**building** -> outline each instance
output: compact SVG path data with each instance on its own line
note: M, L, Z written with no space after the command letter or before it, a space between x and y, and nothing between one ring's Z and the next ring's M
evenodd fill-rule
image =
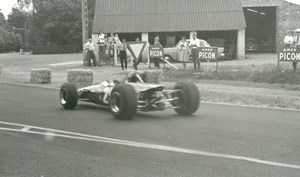
M300 28L300 6L296 4L288 2L284 0L242 0L243 9L247 25L246 30L246 39L251 38L255 38L257 41L263 53L264 52L275 52L283 47L283 40L288 31L293 30Z
M212 41L221 45L226 45L224 43L235 44L238 58L245 59L245 29L246 25L242 5L240 0L167 0L97 0L93 26L93 33L97 33L101 31L107 33L113 32L119 34L120 39L125 38L130 41L138 37L153 44L153 38L158 35L163 46L171 46L176 44L179 40L181 36L189 37L192 32L197 32L199 38Z
M96 0L96 9L94 18L93 33L97 33L101 31L108 33L112 32L119 33L120 38L127 38L127 40L133 40L137 37L152 44L154 36L159 35L161 43L165 46L172 46L183 36L189 37L192 32L197 32L199 38L204 39L213 45L224 46L227 52L237 54L235 58L245 59L245 44L248 39L256 39L259 52L275 52L283 46L283 40L288 30L294 30L300 27L300 6L283 0Z

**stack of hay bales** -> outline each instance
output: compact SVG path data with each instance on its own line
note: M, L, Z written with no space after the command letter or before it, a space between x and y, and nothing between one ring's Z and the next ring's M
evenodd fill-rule
M140 70L136 71L132 71L128 73L127 72L127 77L131 75L132 75L133 72L139 74L145 83L160 83L162 79L163 75L162 76L162 71L160 70Z
M34 69L31 69L31 83L43 83L41 84L47 83L51 83L51 73L50 69L46 68L38 68Z
M90 69L70 69L72 70L68 70L67 73L68 76L67 77L68 82L74 83L78 88L80 88L88 86L93 84L93 71Z

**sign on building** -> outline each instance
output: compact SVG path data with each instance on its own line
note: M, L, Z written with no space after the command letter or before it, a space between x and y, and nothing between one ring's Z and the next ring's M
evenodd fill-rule
M199 59L202 60L208 60L210 61L217 60L218 56L218 48L216 47L200 47L198 48L199 54Z
M284 48L280 53L279 51L278 57L278 61L283 62L300 62L300 49L295 47L291 47L287 48Z
M153 45L149 46L149 57L152 58L163 58L164 56L164 50L162 46L151 46Z

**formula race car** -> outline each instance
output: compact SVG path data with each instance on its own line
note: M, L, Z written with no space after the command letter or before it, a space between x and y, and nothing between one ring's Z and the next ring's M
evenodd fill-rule
M170 108L175 110L180 115L190 115L197 111L198 107L199 107L200 97L199 91L195 84L187 82L177 82L172 90L165 90L163 85L144 83L139 74L136 73L129 77L125 83L121 83L117 81L105 81L100 84L90 86L78 89L73 83L65 83L61 86L59 95L61 104L64 109L72 109L76 108L78 100L86 102L89 102L108 107L111 111L113 116L118 119L129 119L135 116L137 111L141 111L145 112L163 110Z

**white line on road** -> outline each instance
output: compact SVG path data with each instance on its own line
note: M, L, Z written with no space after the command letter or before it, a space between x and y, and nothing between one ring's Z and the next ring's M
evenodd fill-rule
M20 130L26 132L30 130L32 128L29 126L26 126Z
M80 64L84 63L81 61L71 61L73 62L69 62L57 63L49 64L49 66L60 66L69 65Z
M45 132L35 131L29 130L25 132L19 129L5 128L0 127L0 130L7 131L23 133L35 134L49 136L67 138L72 139L92 141L97 142L101 142L120 145L130 146L134 147L151 149L158 150L173 152L183 153L204 156L222 158L246 161L254 163L269 165L273 166L290 168L295 169L300 169L300 165L296 165L276 162L269 161L253 158L242 156L226 154L195 150L191 149L181 148L169 146L160 145L137 142L110 138L99 136L84 134L67 131L58 130L40 127L14 123L4 122L0 121L0 124L26 127L30 127L33 129L43 130Z

